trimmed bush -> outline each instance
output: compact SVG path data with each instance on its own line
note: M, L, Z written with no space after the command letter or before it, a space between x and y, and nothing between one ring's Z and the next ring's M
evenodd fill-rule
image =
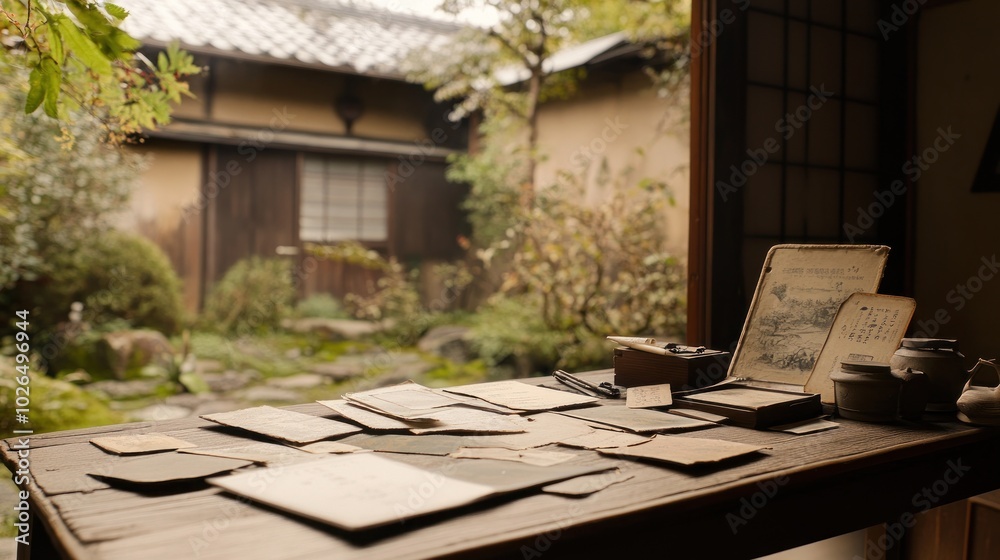
M206 300L203 318L209 328L230 334L245 334L262 333L277 329L281 320L290 314L295 296L291 266L288 261L279 259L266 259L255 256L238 262L228 270L222 280L213 287Z
M40 285L35 298L37 305L53 325L66 320L72 302L83 302L83 320L98 329L109 323L125 321L131 328L151 328L167 334L175 333L181 325L183 313L180 295L180 283L167 257L155 244L140 236L119 231L109 231L101 234L72 254L61 254L57 258L49 281Z

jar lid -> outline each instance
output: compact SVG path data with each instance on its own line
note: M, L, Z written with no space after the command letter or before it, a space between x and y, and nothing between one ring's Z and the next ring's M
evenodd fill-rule
M862 361L844 361L840 364L841 368L844 372L855 373L880 373L891 374L891 369L890 365L886 363Z
M915 349L928 349L951 350L957 351L959 347L958 341L954 339L918 338L903 338L901 344L902 348Z

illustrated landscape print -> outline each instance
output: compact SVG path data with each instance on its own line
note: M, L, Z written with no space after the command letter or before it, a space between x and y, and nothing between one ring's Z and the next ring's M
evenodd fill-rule
M814 367L840 305L854 292L876 292L886 263L888 246L854 246L778 245L768 253L731 369L732 376L772 382L804 385Z

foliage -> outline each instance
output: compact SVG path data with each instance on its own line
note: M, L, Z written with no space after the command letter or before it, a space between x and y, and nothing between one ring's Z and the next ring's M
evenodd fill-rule
M393 257L386 258L377 252L353 241L330 245L312 245L306 248L310 254L318 258L354 265L376 272L379 276L369 294L352 293L344 297L344 307L351 316L357 319L378 321L389 318L411 322L423 312L420 296L415 286L418 271L409 271Z
M120 29L120 24L130 14L121 7L110 3L96 3L85 0L37 0L33 2L4 3L0 29L6 36L5 47L20 54L24 65L29 71L29 90L24 102L24 112L31 114L41 107L49 118L65 120L70 113L83 109L101 117L109 139L120 141L144 128L152 128L169 122L170 104L179 102L182 95L191 95L184 78L199 72L191 56L173 46L160 53L155 64L136 52L141 43Z
M40 433L120 423L125 421L123 416L109 408L106 401L68 382L49 378L43 375L36 374L31 377L31 428L36 433ZM0 357L0 409L7 411L14 411L15 384L14 380L17 374L14 370L12 360L6 357ZM0 433L9 434L12 430L24 427L14 424L14 414L4 414L0 419Z
M490 366L496 366L506 361L519 358L530 364L557 364L561 350L573 340L569 332L549 328L537 311L537 303L531 295L522 294L517 296L495 297L474 316L471 334L471 342L478 355ZM536 366L528 365L525 369L522 373L532 373Z
M93 238L73 253L64 253L53 256L53 270L48 281L37 294L37 305L53 323L68 311L71 303L76 301L83 302L83 320L93 326L119 325L122 320L132 328L151 328L167 334L177 331L182 322L183 313L180 295L180 283L166 255L155 244L140 236L118 231L108 231Z
M62 124L39 114L24 114L20 107L26 95L26 72L14 65L0 50L0 137L10 142L4 150L9 156L5 159L0 154L0 288L11 291L18 282L41 280L53 272L53 256L74 252L108 226L109 217L124 206L135 177L142 164L138 156L100 142L101 124L93 117L80 113L73 114Z
M290 262L282 259L267 259L254 256L238 262L227 271L222 280L215 284L207 297L203 317L209 326L222 332L241 335L266 332L278 328L282 319L290 314L295 295Z
M298 302L295 312L298 317L310 318L343 319L349 317L341 302L329 294L323 293L319 293L308 297Z

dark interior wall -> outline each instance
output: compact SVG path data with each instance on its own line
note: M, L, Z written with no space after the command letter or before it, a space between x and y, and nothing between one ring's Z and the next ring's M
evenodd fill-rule
M697 140L703 147L693 166L702 168L702 174L693 173L692 189L705 189L704 223L692 230L692 251L704 251L705 301L695 301L691 311L705 316L698 342L728 349L737 340L767 249L778 243L877 243L893 248L881 291L906 294L911 242L906 188L888 204L878 202L902 176L907 134L907 32L883 36L878 23L890 6L881 0L714 0L699 15L703 31L694 46L705 52L700 63L709 76L701 80L701 104L692 120L707 118L708 124Z

